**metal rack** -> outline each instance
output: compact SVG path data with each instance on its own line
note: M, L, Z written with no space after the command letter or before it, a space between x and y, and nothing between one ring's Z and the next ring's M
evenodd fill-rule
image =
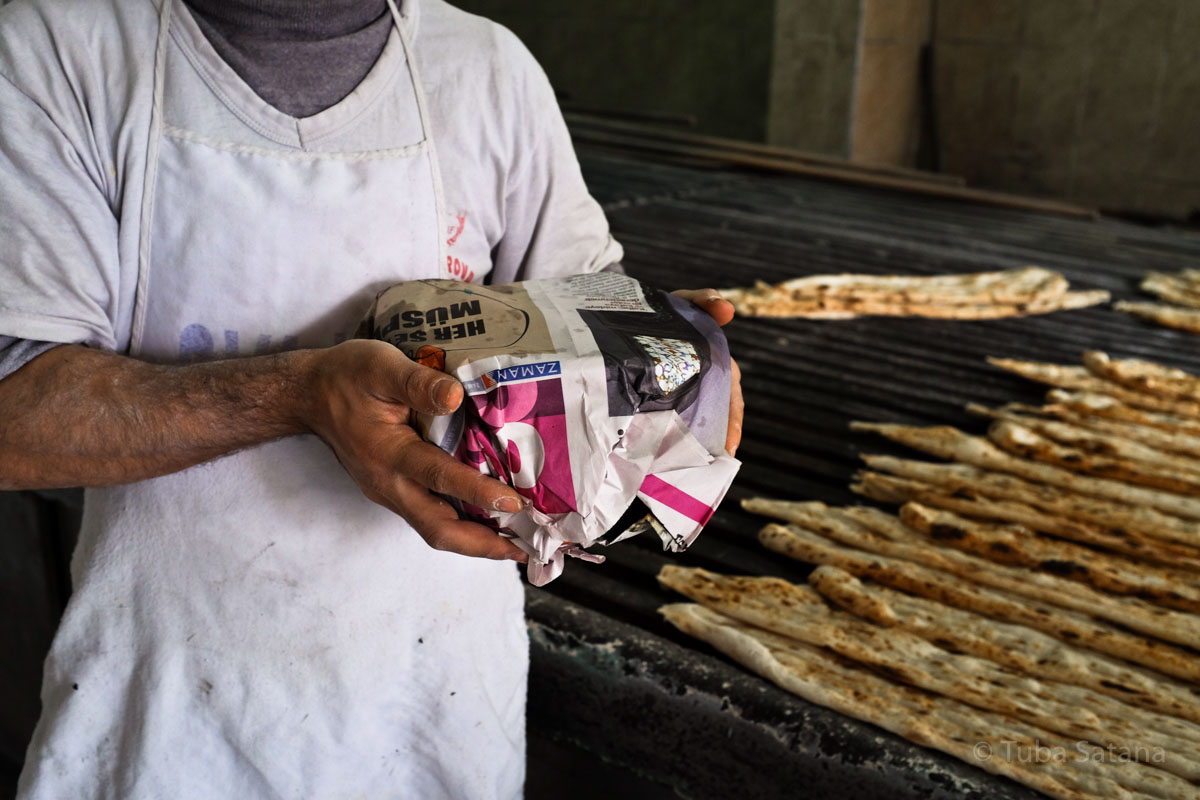
M1037 794L1010 781L806 702L756 678L707 646L683 636L657 617L656 607L682 598L658 587L654 577L662 563L674 562L734 574L772 575L802 581L808 568L761 549L755 535L765 521L739 510L738 499L753 495L843 503L859 501L847 488L861 452L906 452L879 439L848 432L850 419L943 424L981 432L984 424L964 413L965 402L1038 401L1043 389L987 365L988 355L1076 364L1085 348L1200 370L1200 337L1153 326L1101 307L1034 317L984 322L870 318L842 321L736 319L726 331L742 370L747 409L741 472L723 506L689 553L664 555L648 536L618 544L602 566L573 562L547 589L529 589L527 607L533 646L529 715L531 730L581 746L697 798L837 797L842 798L1030 798ZM1038 266L1060 270L1076 288L1107 288L1117 300L1138 297L1137 282L1144 271L1200 267L1200 234L1104 219L1085 219L762 171L685 166L583 147L580 154L584 175L625 249L628 274L661 288L723 287L835 272L929 274Z

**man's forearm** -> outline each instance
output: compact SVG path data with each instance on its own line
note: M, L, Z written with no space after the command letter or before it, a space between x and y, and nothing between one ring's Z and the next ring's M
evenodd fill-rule
M307 431L308 382L316 350L181 366L163 366L67 344L48 351L0 381L0 489L46 488L115 485L167 474L255 444Z

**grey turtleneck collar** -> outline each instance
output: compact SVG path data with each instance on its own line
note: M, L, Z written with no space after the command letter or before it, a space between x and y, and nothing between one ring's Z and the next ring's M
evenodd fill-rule
M201 29L221 57L265 102L293 117L312 116L342 100L363 80L382 52L393 23L385 0L185 0Z

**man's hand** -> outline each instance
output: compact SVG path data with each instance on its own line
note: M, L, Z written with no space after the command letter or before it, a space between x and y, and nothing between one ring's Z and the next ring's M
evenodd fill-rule
M729 417L725 449L731 456L735 455L741 439L744 413L744 402L740 382L740 369L735 360L731 359L732 383L731 387ZM672 293L691 302L703 309L721 326L728 324L733 318L735 313L733 305L721 297L717 291L710 289L678 290Z
M424 441L410 425L413 410L438 415L454 412L465 398L461 384L450 376L413 362L392 345L380 341L352 340L321 352L312 372L313 407L304 415L311 429L331 446L344 468L360 487L366 497L405 518L431 547L477 557L526 561L526 555L520 548L484 525L460 520L452 506L431 492L454 496L480 508L508 512L518 512L526 502L514 489L458 461L434 445Z
M412 363L391 345L376 341L350 341L332 348L185 365L160 365L75 345L62 345L45 352L0 381L0 489L39 489L79 486L109 486L159 477L245 448L283 437L312 432L323 437L367 496L406 518L432 547L486 558L524 560L524 554L511 542L482 525L460 521L450 505L429 493L431 489L461 498L479 507L518 510L522 501L514 490L460 463L431 444L424 443L408 424L411 409L445 414L463 400L463 388L447 375Z

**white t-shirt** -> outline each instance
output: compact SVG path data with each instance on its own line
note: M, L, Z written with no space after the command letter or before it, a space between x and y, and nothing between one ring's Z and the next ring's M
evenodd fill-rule
M514 566L431 551L404 523L363 498L322 442L296 436L140 485L88 492L82 536L72 564L75 592L46 666L44 712L21 779L23 798L515 797L522 786L527 648L521 613L522 594ZM0 328L1 335L127 351L133 332L159 12L152 0L18 1L0 10ZM446 265L430 265L430 273L497 282L593 271L621 258L598 206L587 194L549 84L527 51L505 29L434 0L407 3L444 188ZM248 153L304 148L216 103L190 103L189 98L235 90L189 65L173 39L165 56L173 79L164 102L176 142L197 131ZM369 103L362 119L326 139L321 146L366 154L409 135L412 117L385 118ZM256 342L226 336L209 351L216 356L252 354ZM179 214L205 214L179 198Z

